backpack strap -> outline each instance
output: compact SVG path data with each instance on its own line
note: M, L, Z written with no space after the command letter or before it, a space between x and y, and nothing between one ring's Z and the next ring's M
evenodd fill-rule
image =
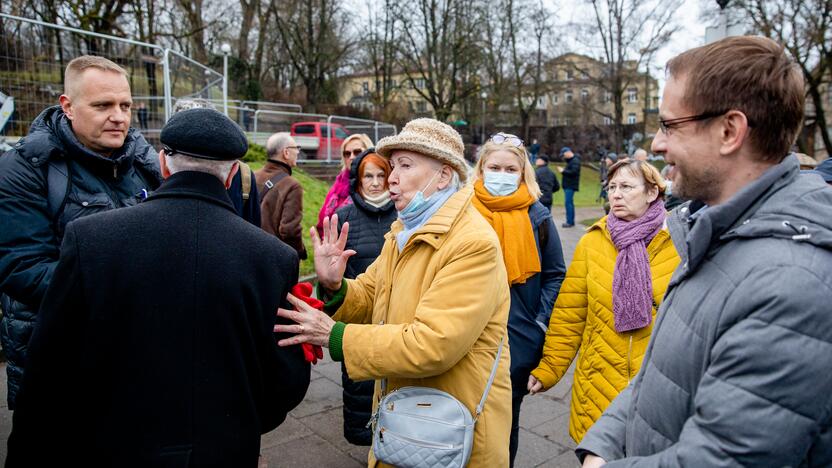
M274 187L284 178L288 176L288 174L284 172L280 172L265 182L263 191L259 193L260 199L261 204L265 198L267 193Z
M241 171L242 191L242 196L244 203L248 200L250 196L252 179L251 176L251 170L249 166L243 161L239 160L239 171Z

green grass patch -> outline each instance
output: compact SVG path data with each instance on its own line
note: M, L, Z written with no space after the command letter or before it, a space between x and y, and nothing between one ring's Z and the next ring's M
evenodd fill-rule
M304 190L303 197L303 238L308 254L308 258L300 263L300 275L302 276L314 273L314 265L312 244L309 235L309 229L317 224L319 212L329 189L329 184L314 178L305 173L301 168L297 167L293 169L292 176L299 181ZM264 163L259 161L248 163L253 170L257 170L263 167Z
M581 169L580 188L574 195L574 202L576 207L583 207L602 206L598 200L601 186L599 172L583 165ZM564 191L563 188L553 195L553 206L564 206ZM558 167L564 167L565 163L550 163L551 170L558 176L558 180L562 185L562 174L558 171Z

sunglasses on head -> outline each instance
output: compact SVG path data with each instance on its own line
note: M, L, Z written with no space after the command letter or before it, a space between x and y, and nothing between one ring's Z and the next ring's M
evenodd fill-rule
M360 155L363 151L366 151L363 149L355 149L351 151L345 150L343 153L343 157L347 158L351 156L355 156L356 157Z
M518 137L514 135L501 133L496 134L491 136L490 141L497 144L501 144L506 143L516 147L523 147L523 140Z

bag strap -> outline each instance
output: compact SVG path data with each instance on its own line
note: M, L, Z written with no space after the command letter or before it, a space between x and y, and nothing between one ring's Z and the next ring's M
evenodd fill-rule
M239 159L239 171L241 171L242 193L242 197L244 202L248 200L250 196L252 179L251 176L251 172L250 168L246 163Z
M65 205L71 189L69 168L65 159L61 158L50 160L47 166L47 205L53 224L57 219Z
M264 189L259 195L261 205L265 198L267 193L274 187L284 178L288 176L288 174L284 172L280 172L264 183Z
M495 378L499 363L503 347L502 347L505 337L500 340L498 347L498 350L496 354L494 363L492 367L488 381L480 401L476 408L476 413L474 417L475 422L482 411L491 387ZM383 378L381 384L381 394L384 395L387 389L387 379Z

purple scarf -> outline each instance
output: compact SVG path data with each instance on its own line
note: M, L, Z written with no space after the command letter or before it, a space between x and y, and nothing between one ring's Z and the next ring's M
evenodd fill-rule
M666 211L662 199L656 199L649 207L643 216L632 221L624 221L611 214L607 217L607 227L613 242L618 252L613 274L613 309L615 329L619 333L645 327L650 324L652 316L653 293L651 272L646 246L661 229L666 217Z

